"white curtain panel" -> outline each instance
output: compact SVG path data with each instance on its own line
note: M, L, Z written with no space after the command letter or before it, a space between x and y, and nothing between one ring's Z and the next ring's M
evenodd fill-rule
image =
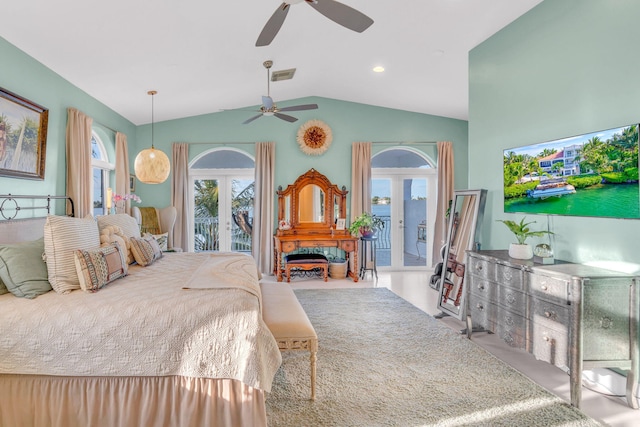
M76 217L83 218L88 214L92 213L91 189L92 185L91 148L92 122L94 120L75 108L68 108L68 118L66 132L66 194L73 200Z
M252 254L256 261L260 272L264 274L271 274L273 270L273 264L274 260L273 253L274 198L275 184L275 142L257 142L255 149L256 153L255 170L254 211L252 239Z

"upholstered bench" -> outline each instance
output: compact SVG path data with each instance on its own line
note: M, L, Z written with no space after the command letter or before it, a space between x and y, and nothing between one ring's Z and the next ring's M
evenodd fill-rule
M291 288L287 285L279 283L261 283L263 319L276 340L280 351L301 350L310 352L311 386L311 400L315 400L316 364L316 356L318 348L318 339L315 331L305 312Z
M285 257L285 270L288 283L290 280L291 270L294 269L307 271L316 269L320 269L323 273L323 278L325 282L327 282L328 274L328 265L329 267L328 259L322 254L314 254L311 253L307 254L290 254Z

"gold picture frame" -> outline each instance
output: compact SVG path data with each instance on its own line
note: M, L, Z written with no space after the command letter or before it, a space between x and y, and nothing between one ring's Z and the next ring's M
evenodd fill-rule
M0 176L12 177L39 180L44 180L46 147L48 123L48 109L43 107L0 87Z

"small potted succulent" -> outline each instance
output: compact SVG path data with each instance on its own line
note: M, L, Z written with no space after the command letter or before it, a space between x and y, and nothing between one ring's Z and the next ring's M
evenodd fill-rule
M511 220L496 220L503 223L504 223L516 237L518 243L511 243L509 249L509 257L517 259L531 259L533 256L533 248L525 241L530 237L541 237L547 234L554 234L549 231L534 231L530 230L529 225L535 223L535 221L529 222L525 222L525 216L519 223Z
M358 216L354 218L349 227L349 230L352 235L356 235L360 233L362 237L369 237L374 236L378 229L384 228L384 221L380 218L375 215L368 212L364 212Z

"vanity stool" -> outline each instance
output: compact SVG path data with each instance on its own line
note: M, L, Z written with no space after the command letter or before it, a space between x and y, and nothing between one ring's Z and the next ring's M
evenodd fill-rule
M328 260L325 255L309 253L310 254L297 253L299 254L290 254L285 257L285 269L287 280L287 282L290 282L291 269L307 271L318 269L322 270L324 282L327 282L328 274L328 267L329 265Z

